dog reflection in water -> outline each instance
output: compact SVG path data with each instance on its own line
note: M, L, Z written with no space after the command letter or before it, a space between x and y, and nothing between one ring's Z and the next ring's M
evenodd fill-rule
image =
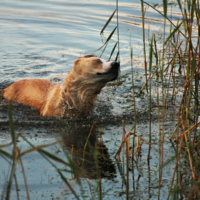
M82 177L86 177L92 179L96 179L98 175L102 174L101 175L101 179L102 178L112 179L116 177L116 169L115 165L109 155L107 147L105 146L103 142L98 139L98 133L95 127L94 126L89 138L88 136L90 132L90 128L80 128L73 130L67 130L66 133L62 133L62 140L65 147L71 154L71 157L75 165L80 171L80 176ZM73 146L73 150L72 152L72 148ZM96 168L98 165L98 169Z
M3 96L5 99L31 106L39 110L41 116L46 116L63 117L67 117L73 115L86 115L93 110L98 95L107 82L114 80L118 77L119 63L115 62L106 61L100 58L94 57L94 55L86 55L75 60L73 68L67 75L62 85L58 85L50 81L42 79L25 79L14 83L8 87L3 91Z

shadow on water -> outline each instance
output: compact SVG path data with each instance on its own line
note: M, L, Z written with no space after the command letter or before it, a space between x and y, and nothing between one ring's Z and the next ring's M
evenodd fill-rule
M103 140L99 138L99 134L95 127L94 127L89 137L89 134L91 130L88 128L77 129L69 131L65 132L67 133L62 133L62 140L65 147L71 154L72 159L76 165L80 170L81 171L84 178L94 179L102 177L100 178L114 179L116 176L116 172L115 165L108 152L108 148L106 146L103 142Z

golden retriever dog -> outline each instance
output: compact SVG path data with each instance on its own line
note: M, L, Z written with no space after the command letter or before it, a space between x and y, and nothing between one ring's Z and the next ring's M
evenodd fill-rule
M75 60L73 68L71 71L69 71L62 85L59 85L47 80L41 79L25 79L14 83L8 87L3 91L3 97L8 100L15 102L22 103L33 107L39 110L41 116L46 116L63 117L67 117L73 115L78 115L80 116L89 114L95 106L95 102L100 91L105 86L107 82L114 80L118 77L119 63L116 62L106 61L93 55L86 55Z

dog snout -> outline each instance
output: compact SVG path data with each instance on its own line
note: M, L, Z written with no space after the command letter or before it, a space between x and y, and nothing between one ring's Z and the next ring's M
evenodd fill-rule
M118 73L119 69L119 63L117 62L112 62L111 65L110 71L115 72L113 73Z
M110 81L115 80L118 76L119 72L119 68L120 66L118 62L108 62L109 66L108 64L107 68L105 68L105 71L100 73L98 71L97 75L103 75L103 77L101 77L106 79L106 81Z
M119 63L117 62L112 62L111 64L112 68L120 69L119 68Z

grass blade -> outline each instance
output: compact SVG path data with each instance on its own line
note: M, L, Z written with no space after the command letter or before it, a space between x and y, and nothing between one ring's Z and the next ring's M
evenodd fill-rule
M115 59L115 62L118 61L119 52L118 52Z
M114 33L117 27L118 26L116 26L111 33L107 39L105 43L105 45L108 41L109 43L109 41L112 37L112 36Z
M9 111L8 112L9 116L9 120L10 132L12 140L12 143L15 144L15 134L13 122L12 112L11 107L12 109L11 100L9 103Z
M166 40L164 44L165 46L166 44L171 37L177 32L177 29L178 31L183 22L180 23L180 24L176 26L176 27L171 33Z
M158 168L155 172L155 174L161 170L162 169L163 169L176 159L178 155L179 157L180 153L180 152L177 154L176 154L170 158L165 161L162 166L158 167Z
M56 143L57 145L57 142L53 142L55 143L51 143L46 145L37 146L24 151L20 154L20 156L24 156L24 155L35 151L42 150L44 148L55 145Z
M98 51L99 50L107 44L111 38L115 31L117 27L117 25L113 30L108 37L106 41L100 48L95 51Z
M164 13L165 19L167 16L167 0L163 0L163 5Z
M13 159L13 155L9 154L9 153L1 149L0 150L0 154L1 154L6 157L10 159Z
M117 41L115 45L112 50L112 51L108 60L110 61L111 58L113 54L118 43Z
M176 26L168 17L163 14L158 10L148 3L144 1L143 2L157 12L164 17L165 17L175 28ZM181 31L179 32L188 40L185 34Z
M181 0L177 0L179 7L182 13L182 5L180 1Z
M117 9L115 9L115 10L107 21L103 28L102 29L100 33L100 35L102 35L105 29L108 25L112 19Z
M24 182L26 190L27 195L27 199L30 200L30 197L28 188L27 179L25 175L25 172L23 164L21 157L19 157L20 162L22 170L23 178L24 178Z
M42 149L37 149L34 145L28 141L25 137L21 136L32 148L36 148L35 150L36 150L43 155L44 155L55 161L63 164L69 166L69 164L60 158L55 156L55 155L52 154Z

